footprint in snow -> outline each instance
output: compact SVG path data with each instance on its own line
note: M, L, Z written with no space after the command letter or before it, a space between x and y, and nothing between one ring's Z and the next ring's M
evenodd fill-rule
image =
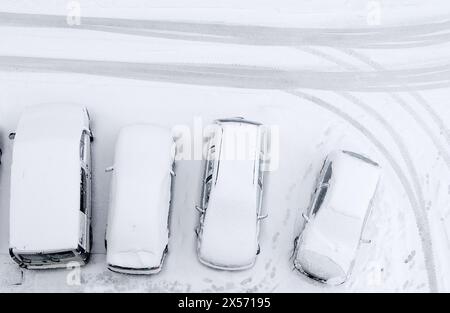
M272 279L275 278L276 274L276 268L275 265L272 269L272 271L270 275L271 280Z
M250 283L252 280L252 278L250 277L246 279L244 279L241 283L241 285L245 285Z
M276 243L277 242L280 235L280 233L278 232L273 236L272 241L274 245L274 249L276 246L275 247Z
M414 249L408 256L406 260L404 261L406 265L407 264L410 263L414 258L416 254L416 252Z

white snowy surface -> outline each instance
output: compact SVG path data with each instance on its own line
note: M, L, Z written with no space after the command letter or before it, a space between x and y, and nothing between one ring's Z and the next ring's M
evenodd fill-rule
M420 292L450 290L450 150L449 146L450 94L448 69L450 46L447 37L450 8L448 1L422 1L416 0L382 1L381 26L367 26L367 6L360 1L246 1L212 4L202 0L157 2L150 8L141 1L128 1L127 8L114 8L111 1L82 2L81 26L67 26L64 15L56 21L44 14L67 14L66 1L38 2L5 0L0 8L0 52L0 146L4 152L0 176L0 291L266 291L311 292L387 291ZM260 229L261 252L252 270L235 273L215 271L199 264L196 253L195 227L199 218L193 207L199 203L202 170L200 161L177 161L174 188L170 249L163 271L155 277L129 277L107 271L103 245L109 201L110 175L103 172L113 161L116 138L121 127L136 123L152 123L166 127L189 125L194 133L200 116L205 126L216 118L241 116L280 128L280 167L267 176L264 206L271 214ZM81 269L81 286L67 285L67 271L21 272L8 257L10 172L12 144L7 138L8 133L16 129L19 117L26 106L42 103L59 103L63 101L87 106L91 114L96 140L94 144L94 254L91 264ZM334 149L352 150L371 156L381 163L384 173L366 234L373 244L361 247L352 276L346 285L326 288L294 272L291 259L294 239L303 225L300 215L307 209L315 179L326 155Z
M164 251L168 243L169 234L168 230L169 212L171 192L171 172L174 159L175 146L170 129L165 129L151 125L141 125L126 126L120 133L116 144L113 175L110 200L111 204L108 217L107 240L108 244L107 255L107 263L116 266L138 269L147 269L156 268L160 266Z
M367 216L378 185L380 174L380 168L342 152L333 152L328 158L332 168L332 174L324 201L319 209L313 216L302 234L296 258L307 263L314 271L308 273L315 275L317 270L323 274L319 277L327 281L337 279L341 282L345 281L345 277L349 274L359 246L365 221ZM305 252L313 258L308 261L308 257L302 256Z
M14 162L12 162L10 217L10 247L22 252L59 251L77 249L79 238L80 178L80 141L83 130L90 128L86 112L82 106L56 104L33 106L25 110L17 127L17 132L14 142Z

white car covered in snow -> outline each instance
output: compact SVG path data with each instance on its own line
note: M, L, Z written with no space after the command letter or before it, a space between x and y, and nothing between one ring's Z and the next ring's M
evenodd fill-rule
M82 265L88 262L91 249L91 146L92 136L87 108L71 105L39 105L27 108L20 119L16 134L11 134L9 138L14 139L11 176L10 221L10 255L21 267L32 269L41 269L63 267L72 261Z
M164 259L168 251L169 229L169 218L171 198L171 186L175 153L175 144L170 130L150 125L134 125L121 129L116 146L114 166L109 169L113 172L106 242L108 268L115 272L130 274L156 274L162 269Z
M378 164L364 156L348 151L337 151L327 157L321 170L309 210L303 216L306 221L306 225L300 236L296 238L295 246L294 263L295 268L309 277L328 284L337 285L344 283L350 274L360 245L367 218L370 214L372 204L380 178L380 169Z
M201 263L212 268L223 270L244 270L253 266L259 251L259 242L260 220L267 216L262 214L263 174L262 163L264 150L263 145L264 136L261 124L240 118L216 120L216 130L207 143L207 152L204 173L201 206L196 207L200 214L199 225L196 230L198 241L198 256Z

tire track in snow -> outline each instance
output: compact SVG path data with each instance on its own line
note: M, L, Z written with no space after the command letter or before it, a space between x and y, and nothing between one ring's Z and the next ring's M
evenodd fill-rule
M383 48L394 46L423 46L437 44L450 40L449 32L450 28L450 21L447 15L440 20L422 24L371 28L342 28L338 29L328 28L273 27L268 26L237 24L229 24L214 22L201 22L154 20L137 20L121 18L87 17L82 17L82 24L78 26L69 26L66 21L66 16L60 15L15 13L7 12L0 12L0 26L46 28L44 27L75 29L105 32L179 40L204 41L234 44L277 46L319 45L324 46Z
M403 186L414 213L419 231L425 258L425 262L430 289L431 292L437 292L438 290L437 278L435 270L435 264L429 227L428 218L426 214L418 202L414 191L403 171L395 159L381 142L376 137L373 133L372 133L359 122L343 111L321 99L301 91L291 90L286 92L294 96L308 101L340 117L362 133L367 138L372 142L388 161Z
M410 155L406 146L401 137L383 116L359 98L347 92L337 92L335 93L352 103L364 111L382 125L394 141L402 156L403 160L406 165L414 183L416 195L420 198L420 206L425 207L425 203L422 188L421 190L419 176L414 166ZM302 50L323 58L327 60L343 67L348 70L355 70L355 66L347 62L342 61L321 51L312 48L307 50L302 48Z
M447 149L440 141L431 129L426 123L399 95L389 92L390 97L394 99L409 115L411 115L416 122L424 131L431 140L443 157L448 168L450 168L450 155L447 151ZM405 91L408 93L426 110L439 128L439 130L445 138L450 147L450 137L449 130L444 123L426 100L416 91ZM337 49L340 51L370 66L374 69L380 71L385 71L386 69L380 64L363 54L351 49Z
M434 134L434 133L424 120L397 94L389 93L392 98L403 107L404 110L411 115L416 122L420 125L433 142L433 143L437 148L438 152L442 154L447 167L450 168L450 155L446 151L445 146L440 143L438 138ZM449 147L450 145L450 132L443 121L426 100L416 91L409 91L408 93L422 105L422 106L428 113L438 127L440 132L444 137ZM368 57L351 49L337 49L337 50L355 58L370 66L376 70L385 71L383 67ZM340 60L315 49L309 49L307 50L302 48L302 50L324 58L350 71L355 71L356 67L349 63ZM358 98L353 96L354 100ZM363 103L360 99L359 102Z
M440 141L429 126L412 107L407 104L404 99L403 99L397 94L392 94L391 97L397 101L403 108L407 112L411 115L416 122L428 136L436 147L438 151L442 156L446 165L450 170L450 155L447 151L447 149ZM440 132L442 133L446 132L440 128Z
M438 126L448 145L450 148L450 129L446 126L444 122L439 116L437 113L422 96L419 92L411 92L411 94L416 100L418 102L422 105L429 114L433 120Z
M358 70L357 66L355 66L345 61L343 61L334 56L314 48L308 47L296 47L296 49L301 51L323 59L346 69L350 71L356 72Z
M412 178L416 194L418 196L421 207L425 208L425 202L422 189L420 185L420 181L419 176L413 164L413 162L406 146L401 137L383 116L359 98L347 92L335 92L340 96L351 102L371 116L378 122L380 123L393 139L401 154L404 162L405 163ZM327 54L312 48L307 50L302 48L302 50L323 58L327 60L343 67L349 70L355 70L355 66L349 63L340 60ZM401 101L401 99L397 99L397 101Z
M299 88L338 91L364 91L409 90L413 88L436 88L442 85L450 86L450 63L444 77L433 77L431 81L429 75L436 71L436 67L421 68L410 70L386 71L381 73L375 72L319 72L315 71L281 69L266 66L213 63L177 63L169 62L147 63L140 63L117 61L107 61L38 57L12 56L0 55L0 71L11 71L16 72L23 71L34 72L73 73L163 82L208 86L217 86L239 88L288 90ZM442 79L447 79L443 84ZM421 80L417 83L417 77Z
M403 161L405 164L411 177L415 191L420 207L425 208L425 202L423 192L420 183L420 179L418 174L413 164L411 157L405 144L401 137L384 117L378 112L365 103L360 99L353 95L349 93L342 92L337 94L360 108L375 119L376 121L380 123L393 139L402 156Z

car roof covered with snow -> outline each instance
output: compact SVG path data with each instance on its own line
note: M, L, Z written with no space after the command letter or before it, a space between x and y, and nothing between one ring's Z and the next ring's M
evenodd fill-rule
M168 243L168 220L171 192L171 173L175 151L175 145L170 130L152 125L134 125L123 128L120 133L116 145L111 194L111 202L108 220L107 251L107 261L109 265L126 268L141 269L159 268L165 249Z
M380 168L375 162L351 152L339 151L331 154L327 160L331 165L332 173L326 197L320 208L307 224L302 234L302 238L296 261L301 262L302 269L324 280L336 279L339 283L345 280L351 269L360 241L365 222L378 185L380 174Z
M258 226L257 217L259 213L258 188L257 182L258 176L258 164L261 142L259 124L243 123L239 120L233 121L220 122L222 132L220 136L216 136L214 144L220 148L217 165L217 177L214 178L215 184L212 188L203 224L199 248L199 257L202 262L220 268L243 268L251 266L254 262L258 247ZM246 150L242 155L240 151L229 151L241 148L239 143L236 147L236 138L245 134L246 138L243 142ZM234 159L233 155L243 157Z
M10 236L10 247L23 252L43 252L76 249L78 245L80 221L79 213L80 207L80 182L81 178L80 151L80 142L83 130L89 130L89 118L86 109L80 106L72 105L56 105L38 105L27 108L21 117L17 129L14 144L11 179Z

